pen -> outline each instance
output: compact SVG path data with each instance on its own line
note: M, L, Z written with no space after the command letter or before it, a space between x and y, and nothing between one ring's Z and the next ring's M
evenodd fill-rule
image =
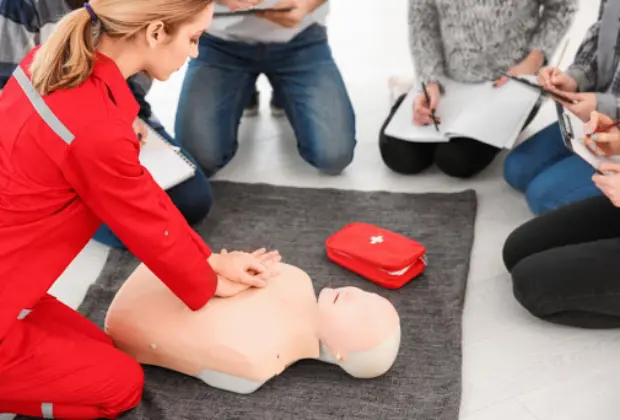
M430 97L428 93L426 88L426 84L423 82L422 81L422 86L425 96L425 98L427 102L429 105L430 107ZM431 117L435 126L436 130L439 132L438 124L437 120L435 116L434 110L432 108L431 113Z
M592 133L589 135L601 133L607 131L612 128L620 126L620 120L618 120L613 123L609 124L610 125L600 127L597 129Z

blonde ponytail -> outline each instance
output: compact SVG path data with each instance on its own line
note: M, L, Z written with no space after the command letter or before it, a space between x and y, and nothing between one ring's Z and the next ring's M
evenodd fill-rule
M33 86L40 95L47 95L59 89L76 87L90 77L94 64L95 50L102 31L100 22L92 23L90 13L84 8L79 8L65 16L58 24L54 32L36 53L30 68Z
M181 24L192 19L214 0L89 0L88 5L89 9L82 7L71 12L60 21L53 33L37 52L31 65L30 71L34 88L43 96L59 89L76 87L89 78L94 67L95 53L102 35L117 39L129 39L147 27L150 22L158 21L162 22L167 33L173 34ZM93 13L92 17L89 10Z

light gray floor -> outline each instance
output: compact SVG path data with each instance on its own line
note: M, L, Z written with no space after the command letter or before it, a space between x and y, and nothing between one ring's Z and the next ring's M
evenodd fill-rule
M516 226L531 217L522 197L511 190L501 179L502 158L476 180L464 182L449 179L433 171L416 177L398 176L389 172L380 161L377 145L377 132L389 108L387 82L388 76L411 73L406 28L407 0L359 0L355 2L332 2L330 33L334 53L346 80L358 117L359 145L354 162L344 175L334 178L319 175L298 157L292 132L285 122L272 119L268 113L268 93L264 95L261 116L245 122L242 127L240 151L232 163L220 174L219 178L245 182L264 182L286 185L415 192L426 191L455 191L472 187L478 191L480 204L464 320L464 348L462 420L617 420L620 416L620 331L593 332L548 325L531 318L513 300L508 276L501 263L501 249L504 239ZM74 308L81 301L89 284L94 281L104 262L108 250L92 242L67 270L51 291ZM156 112L171 131L183 71L165 83L157 83L150 96ZM569 47L562 63L569 63L583 35L596 16L599 0L581 0L581 10L569 36ZM552 121L552 110L547 107L531 128L540 129ZM269 86L261 79L260 90L268 92Z

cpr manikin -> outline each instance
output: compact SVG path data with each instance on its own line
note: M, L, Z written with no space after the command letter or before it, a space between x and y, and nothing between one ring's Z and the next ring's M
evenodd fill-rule
M249 289L233 297L212 299L200 310L192 312L144 265L139 266L130 276L115 297L108 311L105 324L106 331L118 347L145 365L154 365L197 377L210 386L238 393L251 393L295 362L304 359L316 359L338 365L355 378L374 378L387 372L396 359L400 344L400 323L397 311L387 299L354 287L321 290L317 299L311 280L305 272L291 265L280 264L279 274L268 281L267 287Z

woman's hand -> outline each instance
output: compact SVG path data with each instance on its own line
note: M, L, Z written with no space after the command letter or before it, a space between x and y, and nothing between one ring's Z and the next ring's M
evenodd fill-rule
M257 258L266 267L266 276L265 281L279 274L278 263L282 260L278 251L273 251L267 252L265 248L261 248L250 254ZM218 274L218 284L216 290L215 295L219 297L229 297L234 296L250 288L250 285L242 283L234 282ZM228 254L227 250L223 249L220 254L224 255Z
M620 164L614 163L602 163L598 169L603 174L597 174L592 177L595 184L603 193L616 207L620 207Z
M561 94L574 101L576 103L568 103L554 98L554 100L558 101L567 109L584 122L586 122L590 119L591 113L597 110L597 99L595 93L579 93L561 92Z
M586 134L585 143L588 148L595 153L600 155L609 156L620 155L620 130L616 127L612 127L603 132L592 134ZM591 118L585 126L586 133L593 133L611 125L615 122L606 115L596 112L591 112Z
M430 101L427 101L425 93L422 90L416 97L413 104L413 123L419 126L431 124L433 123L431 112L434 112L438 106L441 94L439 85L435 83L426 85L426 90L428 94ZM440 123L440 117L436 115L437 122Z
M215 293L215 296L224 298L234 296L252 287L246 284L234 282L229 280L224 277L218 275L218 281Z
M575 79L566 73L563 72L556 67L545 67L538 72L538 83L547 90L566 92L571 92L573 93L577 91L577 83Z
M232 11L244 9L256 6L264 0L216 0L216 2L227 7Z
M242 252L235 251L230 253L226 252L220 254L212 253L208 260L209 264L218 275L234 282L256 287L264 287L266 284L263 276L268 276L267 268L262 264L259 258L251 254Z
M537 50L533 50L527 57L517 64L508 70L506 73L512 76L534 75L539 71L544 62L544 58L543 53ZM495 86L497 88L501 87L509 80L507 76L502 76L496 81Z

